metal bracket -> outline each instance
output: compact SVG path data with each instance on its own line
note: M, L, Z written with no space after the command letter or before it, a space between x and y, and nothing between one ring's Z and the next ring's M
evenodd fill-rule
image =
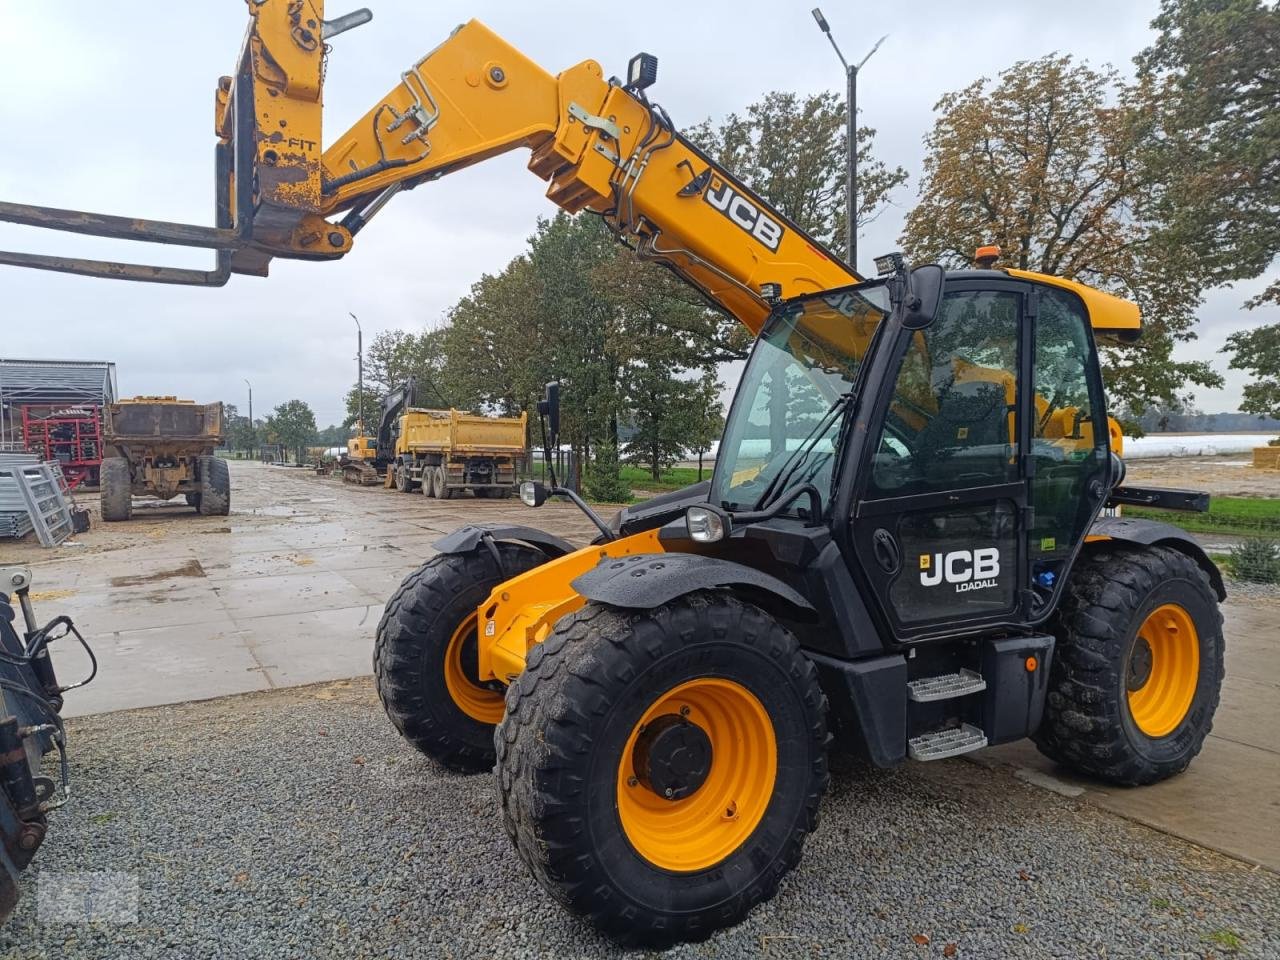
M620 139L620 130L615 122L607 118L596 115L590 113L575 102L570 102L568 109L569 115L583 124L586 128L599 130L616 141Z
M430 149L426 138L439 119L440 111L418 69L419 64L401 74L401 81L415 101L403 114L396 110L394 106L387 105L394 118L386 127L387 132L393 132L409 121L417 125L417 129L401 138L401 143L407 145L414 139L420 140ZM410 81L411 77L416 80L421 92L417 91Z

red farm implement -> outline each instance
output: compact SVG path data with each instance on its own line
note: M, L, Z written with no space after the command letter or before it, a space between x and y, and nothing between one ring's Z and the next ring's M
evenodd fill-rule
M94 405L79 405L69 406L30 405L22 407L23 438L27 450L45 460L59 462L70 488L98 487L103 450L101 408Z

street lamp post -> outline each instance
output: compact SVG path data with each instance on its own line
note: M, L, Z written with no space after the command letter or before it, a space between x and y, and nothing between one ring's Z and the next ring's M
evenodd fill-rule
M358 412L360 437L365 435L363 380L362 372L363 368L362 355L362 329L358 319L355 314L349 311L349 314L355 322L358 330Z
M845 70L847 83L847 135L849 156L846 174L847 238L847 263L857 270L857 166L858 160L857 135L857 104L856 89L858 72L878 49L888 35L881 36L859 63L852 65L847 62L831 33L829 25L819 7L811 10L815 20L830 42Z
M254 442L255 438L252 405L252 386L250 382L247 378L243 378L248 388L248 421L250 445L250 455L252 456L256 445Z

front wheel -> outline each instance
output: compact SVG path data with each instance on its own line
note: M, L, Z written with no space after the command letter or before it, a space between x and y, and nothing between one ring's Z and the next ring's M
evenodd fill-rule
M477 671L477 608L498 584L547 560L541 551L518 544L498 543L501 567L489 550L481 549L469 554L438 554L407 577L390 599L376 633L373 662L378 695L395 728L419 750L453 770L471 773L491 769L494 762L493 728L503 715L503 692L497 683L480 683Z
M1198 753L1211 729L1224 673L1224 644L1221 613L1209 578L1192 557L1169 547L1155 546L1142 548L1108 547L1080 560L1055 617L1057 638L1043 722L1034 739L1040 751L1055 761L1123 786L1154 783L1183 771Z
M533 875L557 899L623 944L656 947L705 937L744 918L753 907L775 895L780 880L798 861L804 839L813 828L827 782L825 700L813 668L790 633L765 612L726 594L698 592L645 612L615 610L592 603L560 621L546 641L530 650L526 669L508 690L505 716L495 735L498 784L506 829Z

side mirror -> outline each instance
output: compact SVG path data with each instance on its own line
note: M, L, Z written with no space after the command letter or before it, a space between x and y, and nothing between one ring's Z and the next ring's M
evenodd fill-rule
M519 489L521 500L529 507L540 507L545 503L548 497L548 491L545 485L537 481L523 481Z
M558 382L553 381L546 384L545 399L538 402L538 413L546 418L548 425L548 433L550 440L553 444L558 440L560 429L560 386Z
M934 263L913 268L908 275L906 307L903 320L904 327L911 330L923 329L932 323L939 311L945 280L945 270Z

